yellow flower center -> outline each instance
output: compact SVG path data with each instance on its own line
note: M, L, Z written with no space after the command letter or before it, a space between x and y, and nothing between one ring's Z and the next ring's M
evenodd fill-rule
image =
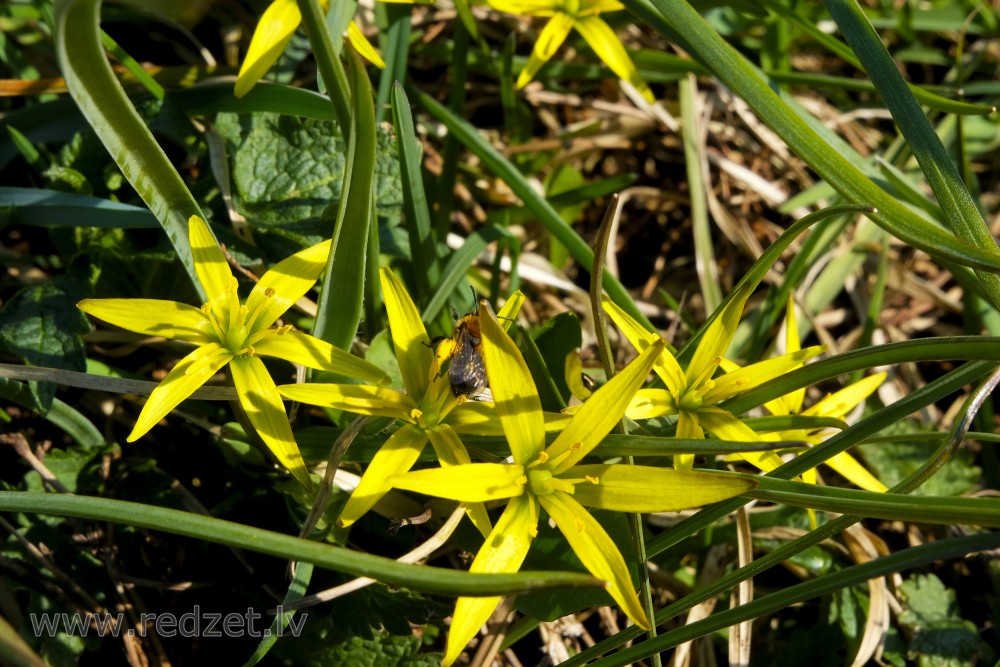
M219 343L235 355L252 354L252 345L260 340L270 324L259 321L276 292L272 287L264 291L265 298L260 300L252 313L246 306L240 303L237 291L239 281L232 276L225 293L212 302L203 305L202 310L208 316ZM288 327L278 333L285 334L292 327Z
M680 410L690 412L698 410L702 405L702 399L701 392L693 389L689 389L678 399L677 403Z
M575 18L581 9L581 0L563 0L563 11L568 15Z

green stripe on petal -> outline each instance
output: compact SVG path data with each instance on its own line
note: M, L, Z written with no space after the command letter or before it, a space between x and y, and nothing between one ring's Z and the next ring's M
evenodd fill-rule
M494 407L501 423L516 463L526 465L545 448L545 429L540 400L528 369L522 355L511 339L500 326L489 305L484 301L480 308L480 329L482 336L482 353L490 386L494 399Z
M390 380L389 376L379 368L360 358L333 346L322 340L304 333L279 329L271 329L261 338L252 343L255 354L279 358L312 368L328 371L341 375L380 384L388 384Z
M607 23L602 19L595 15L577 18L575 22L575 27L598 57L620 78L627 81L651 104L655 102L655 98L647 83L643 80L621 41Z
M368 385L353 385L318 383L280 385L277 390L286 398L308 404L351 412L356 414L394 418L413 422L413 411L417 409L416 403L408 396L387 388Z
M533 496L525 495L511 500L470 567L470 573L510 573L518 571L522 564L537 530L539 512L538 503ZM463 597L457 600L442 666L447 667L453 663L500 603L502 597L467 598Z
M698 411L698 417L703 428L722 440L749 442L762 440L759 435L730 413L719 408L703 408ZM773 452L746 452L738 454L741 458L767 473L784 463L779 456ZM681 437L679 432L677 437Z
M377 452L346 504L338 520L339 526L348 527L375 505L391 487L389 478L408 471L419 457L428 440L424 432L413 425L404 425L391 436Z
M173 301L146 299L86 299L76 304L82 311L113 325L142 334L180 340L198 345L202 345L217 341L209 319L201 309L185 304Z
M227 294L234 279L232 272L225 257L207 224L199 216L190 216L189 221L189 238L197 274L210 303Z
M325 268L331 245L331 241L327 240L303 250L277 263L262 276L249 295L246 302L247 311L252 320L251 327L254 331L267 328L312 288Z
M188 397L230 361L233 356L228 350L215 343L210 343L194 350L178 363L153 391L143 408L127 441L133 442L142 436L179 404Z
M230 367L235 388L242 406L250 423L281 465L287 469L305 488L312 489L312 484L306 466L293 435L281 397L272 379L262 361L258 357L240 356L233 359Z
M774 358L761 361L714 378L712 388L705 392L702 399L705 404L714 404L750 390L768 381L776 378L802 365L804 361L816 356L826 349L825 345L810 347Z
M544 496L538 496L538 500L566 538L574 552L590 573L608 583L608 592L632 621L644 629L649 629L650 623L635 592L626 564L617 546L591 514L570 495L557 491Z
M605 311L637 351L642 352L649 346L661 338L658 334L647 330L616 304L607 297L603 297L602 302ZM687 385L683 371L669 349L665 349L654 365L654 370L668 388L673 391L682 391Z
M697 507L720 501L741 494L757 485L752 480L740 478L736 485L733 478L708 473L681 471L656 467L614 464L577 465L561 476L567 478L596 480L596 483L578 482L574 488L573 499L585 506L615 511L644 513L674 511Z
M553 474L560 474L577 463L595 447L621 418L650 371L656 358L664 349L663 341L657 340L606 384L596 391L580 408L571 421L546 451L550 461L557 461L551 468Z
M236 97L240 98L248 93L278 59L291 39L302 20L301 13L295 0L275 0L265 10L251 39L251 43L238 75L234 91Z
M574 18L562 13L555 13L542 30L538 37L527 64L520 73L516 83L516 88L522 88L530 82L545 63L551 58L566 39L575 22Z
M390 480L393 487L432 496L464 502L484 502L505 499L519 496L524 493L526 481L524 468L516 464L490 463L475 463L444 468L434 468L408 472L394 476Z
M381 268L380 273L382 290L396 357L407 392L418 402L422 401L427 391L433 355L426 330L417 309L404 286L389 268Z

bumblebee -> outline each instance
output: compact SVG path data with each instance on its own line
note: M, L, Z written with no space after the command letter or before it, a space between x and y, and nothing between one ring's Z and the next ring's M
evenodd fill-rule
M456 323L453 338L454 344L448 371L450 386L455 397L462 395L472 398L476 398L488 391L488 380L482 354L478 311L462 316Z

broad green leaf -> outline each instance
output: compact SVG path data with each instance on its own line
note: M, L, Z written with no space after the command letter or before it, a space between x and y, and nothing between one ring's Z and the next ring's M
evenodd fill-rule
M0 187L0 207L12 207L9 223L46 227L89 227L138 228L145 229L159 227L156 218L146 209L107 200L42 189L7 187Z

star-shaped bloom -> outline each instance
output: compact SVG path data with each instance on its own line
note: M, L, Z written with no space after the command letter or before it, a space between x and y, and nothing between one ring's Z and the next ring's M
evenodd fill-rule
M653 103L655 99L649 87L641 77L621 41L599 14L623 10L625 6L616 0L488 0L488 4L495 10L513 14L542 17L551 17L539 35L525 68L521 72L516 83L517 88L522 88L530 82L545 63L551 58L566 39L572 29L576 29L599 58L619 77L629 82L648 102Z
M886 378L886 373L876 373L825 397L808 408L803 409L805 390L801 389L764 404L766 409L775 415L796 415L842 419L875 391ZM885 492L888 488L875 477L847 452L841 452L824 462L849 481L861 488L875 492ZM817 445L831 435L832 429L820 428L776 432L763 435L766 440L795 440ZM801 349L793 302L790 297L786 308L785 331L785 353L792 353ZM816 483L816 469L802 473L803 482Z
M307 487L311 486L307 470L289 426L281 396L259 356L271 356L309 367L383 384L390 380L381 369L310 335L292 330L291 326L272 327L282 314L313 286L327 263L330 240L310 247L280 262L263 275L243 305L237 293L238 283L206 223L196 215L189 219L189 235L197 275L209 301L199 308L179 302L147 299L86 299L77 304L82 311L127 330L183 341L198 347L179 362L149 396L127 441L137 440L217 372L228 365L240 401L252 426L280 463Z
M265 10L251 39L251 43L238 75L234 90L236 97L241 98L248 93L279 58L292 38L302 21L302 16L296 0L275 0ZM361 56L383 70L386 66L377 50L369 43L356 23L352 20L347 29L346 38ZM330 0L320 0L320 4L325 12L330 7ZM383 0L381 1L412 4L415 0Z
M502 432L492 403L465 399L465 395L455 395L448 377L441 369L451 348L443 346L433 347L416 307L402 283L389 268L381 268L380 278L393 344L406 393L382 387L320 383L279 386L281 395L296 401L365 415L391 417L405 422L376 453L339 517L341 526L349 526L374 506L391 487L387 480L391 477L410 470L429 441L443 467L466 464L472 461L458 434L496 435ZM485 510L480 503L466 508L471 520L484 535L489 533L491 525ZM505 318L513 318L525 299L520 292L515 292L500 311ZM561 415L554 415L554 427L569 420Z
M475 573L509 573L518 571L537 532L540 511L544 509L561 531L580 560L594 576L607 582L609 594L638 626L649 628L648 620L631 583L626 564L616 544L586 508L631 512L654 512L678 510L715 502L751 489L756 482L704 473L623 464L581 463L620 419L664 347L662 341L653 341L641 355L588 399L550 446L545 447L545 425L540 400L523 357L485 302L480 308L483 356L501 425L512 452L513 463L476 463L408 472L389 480L396 488L469 503L510 500L469 569ZM458 599L443 663L450 666L500 602L500 597Z
M814 346L743 367L729 364L724 374L716 376L736 330L750 291L745 288L733 298L706 330L685 371L674 356L665 348L652 368L667 388L641 389L626 414L632 419L643 419L671 415L678 415L676 434L679 439L704 439L706 429L720 439L734 441L760 441L761 437L731 413L716 404L739 395L787 372L825 350L824 346ZM641 351L660 340L659 335L648 331L610 300L603 300L605 310L635 348ZM746 452L739 456L764 471L771 471L783 462L774 452ZM677 469L691 469L694 455L677 455L674 460Z

